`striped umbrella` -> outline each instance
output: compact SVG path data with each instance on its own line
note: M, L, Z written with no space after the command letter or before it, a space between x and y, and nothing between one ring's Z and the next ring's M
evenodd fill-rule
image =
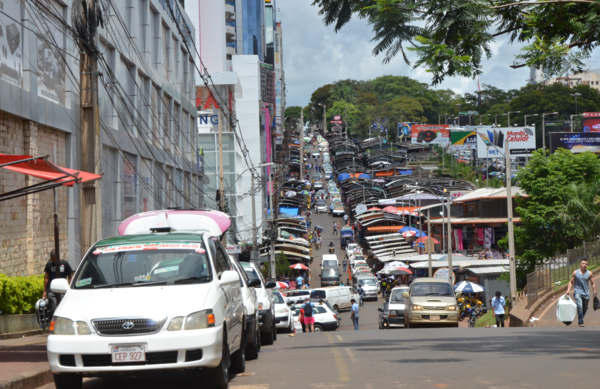
M290 269L297 270L307 270L308 268L308 267L300 263L293 265L290 266Z
M287 283L279 281L277 281L275 286L274 289L289 289L289 285Z
M463 281L453 286L456 292L467 293L477 293L485 291L484 287L478 284L467 281Z

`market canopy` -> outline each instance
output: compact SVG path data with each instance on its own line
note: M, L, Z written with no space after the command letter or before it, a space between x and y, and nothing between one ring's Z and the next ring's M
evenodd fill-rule
M60 186L67 186L71 187L77 183L87 183L95 181L103 177L100 175L77 170L69 169L57 166L48 160L48 155L35 157L23 155L12 155L0 154L0 167L5 169L39 178L45 181L10 192L0 194L0 201L8 200L13 198L35 193L45 190Z

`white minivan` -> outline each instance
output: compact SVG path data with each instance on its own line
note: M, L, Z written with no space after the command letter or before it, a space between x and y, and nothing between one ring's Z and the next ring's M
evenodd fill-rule
M244 329L247 324L239 275L218 237L208 232L176 232L170 227L167 213L173 211L165 211L155 217L155 221L146 233L121 236L102 240L93 245L84 256L69 286L67 279L54 279L51 284L51 291L64 295L52 318L47 345L47 356L57 389L81 388L83 377L118 377L139 376L152 371L176 374L183 370L205 368L214 387L224 388L228 387L229 369L241 372L245 370L246 333ZM145 223L140 220L138 227Z
M328 302L332 306L334 310L339 312L342 309L348 309L352 307L351 299L355 299L356 303L360 301L359 294L353 287L347 286L333 286L335 287L312 288L310 297L312 301L316 301L323 300Z
M321 267L338 267L339 265L338 259L336 255L334 254L324 254L322 257Z

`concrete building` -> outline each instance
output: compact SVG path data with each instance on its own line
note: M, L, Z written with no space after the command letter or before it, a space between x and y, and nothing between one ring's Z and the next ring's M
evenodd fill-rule
M99 30L99 99L101 134L101 157L102 229L98 235L105 237L118 234L116 228L121 221L135 213L170 207L199 207L203 191L197 154L195 90L193 86L195 33L179 2L166 3L160 0L132 0L128 2L110 2L110 9L106 11L106 26ZM47 1L57 17L50 20L34 3L15 0L4 0L0 23L4 34L0 34L0 42L6 51L0 60L0 153L15 155L49 155L50 160L60 166L78 170L81 157L79 53L71 36L58 27L62 23L71 24L71 2ZM10 275L40 274L53 246L52 214L53 210L52 190L0 203L0 272ZM88 247L81 247L80 187L58 189L61 257L75 267ZM4 193L37 183L39 179L0 169L0 192Z
M556 83L560 83L571 88L572 88L578 85L587 85L596 90L600 90L600 69L596 69L570 75L548 79L540 82L545 85L550 85Z

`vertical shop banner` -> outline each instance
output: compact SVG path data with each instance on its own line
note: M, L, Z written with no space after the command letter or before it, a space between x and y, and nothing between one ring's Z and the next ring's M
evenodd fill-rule
M550 134L550 152L553 153L559 148L569 150L573 153L580 153L588 151L595 153L600 153L600 132L579 132L575 133L567 132L556 132Z
M411 142L414 144L437 144L437 145L450 143L450 132L448 129L449 125L425 125L413 124L411 127Z
M64 33L51 23L47 23L48 30L50 31L51 37L46 36L45 31L39 31L40 36L37 37L38 96L59 104L65 106L66 100L65 85L64 60L59 49L64 49ZM54 0L51 7L61 10L64 8ZM52 45L55 41L59 48Z
M477 136L478 136L476 131L459 131L451 130L450 135L452 147L453 150L473 150L477 149Z
M477 148L478 154L478 158L504 158L505 142L509 143L509 152L511 156L529 156L536 148L535 131L535 127L511 127L509 128L492 128L478 129Z
M23 87L23 65L22 42L22 30L19 22L21 19L21 1L17 0L2 0L0 3L0 44L1 48L0 63L0 79L19 87Z

